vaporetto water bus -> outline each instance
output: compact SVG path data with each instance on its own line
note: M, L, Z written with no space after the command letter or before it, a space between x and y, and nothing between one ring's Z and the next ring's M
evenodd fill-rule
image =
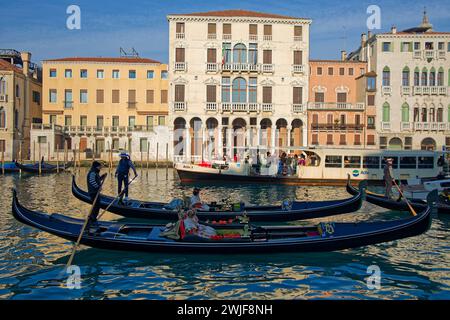
M231 161L202 161L198 163L177 162L174 166L182 182L188 183L206 181L210 182L251 183L263 183L297 185L345 185L349 173L353 180L367 180L373 184L383 183L383 167L387 158L392 158L395 178L407 183L407 179L434 178L442 171L442 167L438 167L437 161L442 152L419 150L377 150L357 149L307 148L295 150L295 154L305 156L305 165L298 165L295 171L288 172L280 171L279 162L279 156L265 157L266 151L259 150L261 166L257 169L255 157L250 156L249 160ZM255 150L247 150L248 154L256 155Z

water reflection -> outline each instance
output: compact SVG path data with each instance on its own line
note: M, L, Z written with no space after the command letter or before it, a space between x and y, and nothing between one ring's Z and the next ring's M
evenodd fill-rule
M75 263L82 268L82 287L79 291L66 289L67 275L62 272L72 247L69 242L25 226L14 220L10 212L11 195L10 188L15 187L18 191L20 199L26 206L48 212L60 212L77 217L82 217L90 207L76 199L70 193L71 177L70 172L57 175L35 176L0 176L1 189L0 200L3 205L0 211L0 298L21 299L143 299L276 299L342 298L357 299L449 298L449 252L448 237L449 217L436 216L429 232L421 236L359 249L328 253L249 255L194 255L148 254L82 248L75 257ZM203 185L203 198L209 201L218 199L218 195L226 195L232 201L244 200L249 203L267 203L279 202L285 199L331 199L348 197L344 188L318 187L301 187L264 185L259 187L237 186ZM146 200L165 201L191 193L192 186L180 185L172 171L163 169L139 170L140 177L132 187L130 197ZM370 204L365 204L360 212L328 218L337 221L356 221L399 218L407 214L388 212ZM366 285L367 269L369 265L378 265L382 272L381 290L368 290ZM105 185L105 193L115 194L116 185L110 174ZM82 169L76 181L84 188L86 170ZM104 214L105 219L116 220L121 218L112 214Z

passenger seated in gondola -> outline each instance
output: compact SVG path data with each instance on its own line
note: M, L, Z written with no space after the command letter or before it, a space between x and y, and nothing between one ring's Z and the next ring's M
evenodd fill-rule
M216 235L216 231L214 228L200 224L197 216L194 210L188 210L187 215L184 219L184 225L185 233L188 234L193 234L197 235L201 237L209 238L212 236Z
M194 188L193 193L193 194L190 199L190 206L193 208L195 208L202 211L209 211L210 207L207 204L203 203L202 202L200 198L200 189L198 188Z

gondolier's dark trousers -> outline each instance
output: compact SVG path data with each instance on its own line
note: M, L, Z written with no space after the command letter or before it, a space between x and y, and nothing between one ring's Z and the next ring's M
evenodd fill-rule
M90 221L96 221L100 210L100 198L99 196L93 205L92 212L89 218ZM96 197L96 193L90 193L89 195L92 203L94 201Z
M393 197L392 196L392 189L393 183L392 179L388 179L386 180L385 181L385 196L389 198Z
M117 174L119 175L117 176L118 182L118 193L119 195L122 191L122 183L125 189L124 193L125 197L128 197L128 189L129 179L128 175Z

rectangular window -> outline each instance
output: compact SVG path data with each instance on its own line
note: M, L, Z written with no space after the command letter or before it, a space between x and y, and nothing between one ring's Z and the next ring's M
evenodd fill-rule
M293 64L296 65L302 65L302 51L298 50L295 50L293 54Z
M119 116L113 116L112 119L112 126L114 127L118 127L119 125Z
M148 129L149 129L153 128L154 122L154 117L152 116L147 116L146 119L146 125Z
M367 80L367 90L371 91L376 90L376 81L375 77L368 77Z
M303 101L302 96L302 87L293 87L293 104L302 104Z
M119 150L119 138L113 138L112 141L112 150Z
M263 64L272 64L272 50L263 50Z
M112 91L112 103L119 103L120 99L120 90L116 89L115 89L113 90Z
M272 87L263 87L263 103L271 104L272 102Z
M327 134L327 145L333 145L334 143L333 138L333 134Z
M104 90L102 89L97 89L96 92L96 103L104 103Z
M104 79L104 70L100 69L98 70L97 71L97 79Z
M257 48L257 44L253 43L250 43L249 46L248 59L248 63L253 64L257 64L258 60L257 58L258 54Z
M147 149L148 145L148 139L146 138L140 138L140 152L147 152L148 148Z
M98 129L102 129L104 125L104 120L103 116L97 116L96 123L97 130Z
M361 164L361 157L359 156L344 156L344 168L360 168Z
M185 86L183 85L175 85L175 92L174 101L177 102L185 102Z
M57 72L56 69L50 69L49 72L49 77L51 78L55 78L57 76Z
M128 119L128 126L133 128L133 126L134 128L136 124L135 122L136 118L135 120L135 116L129 116Z
M361 123L361 116L360 114L356 114L355 117L355 125L360 125Z
M324 100L324 93L322 92L315 92L315 102L322 102L323 104Z
M129 70L129 79L136 79L136 70Z
M136 102L136 90L134 89L129 89L128 92L128 103L130 103L135 104Z
M379 169L380 167L380 157L372 156L367 156L363 157L363 168L375 169Z
M36 91L32 91L32 101L37 104L40 105L40 103L41 97L40 92Z
M257 24L250 24L249 27L249 34L254 36L257 35Z
M112 73L112 78L115 79L119 79L120 77L120 71L118 70L113 70Z
M87 116L80 116L80 125L82 126L86 126L87 124Z
M50 124L56 124L56 115L51 115L50 114L49 119Z
M88 73L87 69L81 69L80 72L80 78L86 78L88 77Z
M65 69L65 78L72 78L72 69Z
M294 26L294 37L302 37L302 26Z
M175 62L181 63L179 62L185 62L185 49L183 48L176 48L175 51Z
M213 103L217 102L216 97L216 86L214 85L207 85L206 88L206 101L212 103Z
M217 56L216 49L214 48L208 48L207 51L207 63L216 63L217 61Z
M412 46L411 42L402 42L401 45L401 52L408 52L412 51Z
M359 134L355 134L354 139L354 145L361 145L361 136Z
M168 71L166 70L162 70L161 73L161 79L165 80L168 79Z
M382 51L385 52L390 52L391 50L391 42L383 42L382 45Z
M444 42L438 42L438 50L445 50L444 47Z
M165 126L165 118L167 117L163 116L158 116L158 125L161 126Z
M337 92L337 102L340 103L346 103L347 101L347 93L343 92L339 92L338 94Z
M71 126L72 124L72 116L68 115L66 115L65 118L65 126Z
M160 98L161 103L167 103L168 99L168 94L167 90L161 90L161 100Z
M267 36L271 36L272 34L272 25L264 25L264 35Z
M50 89L49 92L49 102L52 103L56 103L57 101L57 90L55 89Z
M367 99L368 106L375 106L375 95L369 95L368 94Z
M345 76L345 68L341 68L343 67L339 68L339 75L343 76L344 74Z
M223 34L226 35L231 35L231 24L227 23L224 23L223 26Z
M415 51L420 50L420 42L414 42L414 50L417 50Z
M346 135L344 134L340 134L340 145L346 145Z
M208 23L208 35L216 35L216 23Z
M47 137L45 136L38 136L38 144L47 144Z
M354 75L354 69L353 68L349 68L348 73L351 77L352 76Z
M375 145L375 136L373 135L367 135L367 144L370 145Z
M222 92L221 94L223 103L228 103L231 101L230 98L230 78L228 77L222 77Z
M325 158L325 167L332 168L341 168L342 166L342 156L333 156L327 155Z
M88 91L85 89L81 89L80 92L80 103L88 103Z
M318 138L318 134L312 134L312 144L314 145L318 145L319 143Z
M147 70L147 79L153 79L154 77L154 71L152 70Z
M0 152L5 152L6 150L6 140L0 140Z
M416 169L417 163L417 158L415 157L400 157L400 169Z
M322 75L323 73L323 68L321 67L317 67L317 75Z
M146 93L146 103L149 104L153 104L154 102L154 90L147 90Z
M185 27L184 23L180 22L177 22L176 25L176 33L179 33L184 34L185 32Z
M64 93L64 104L65 108L71 108L73 107L73 103L72 90L70 89L66 89Z
M434 167L434 158L432 157L418 157L418 169L433 169Z
M328 75L333 75L334 73L334 69L331 67L329 67L328 70Z

